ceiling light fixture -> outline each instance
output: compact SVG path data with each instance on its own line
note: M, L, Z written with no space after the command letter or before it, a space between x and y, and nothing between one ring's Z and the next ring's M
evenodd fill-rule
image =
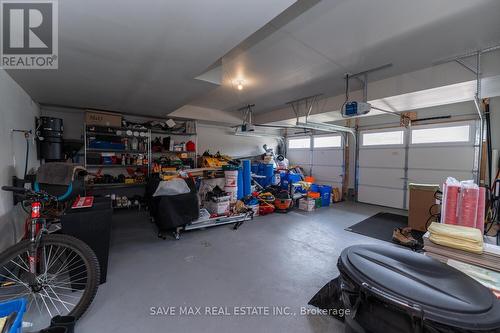
M244 82L243 80L238 80L236 81L237 85L237 89L241 91L242 89L243 91L244 85L243 86Z

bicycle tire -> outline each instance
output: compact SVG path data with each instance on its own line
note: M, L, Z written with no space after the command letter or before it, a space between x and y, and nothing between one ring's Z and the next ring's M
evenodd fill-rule
M84 262L87 273L87 286L78 304L67 315L74 316L77 321L88 309L96 295L100 280L100 270L98 260L95 254L87 244L80 240L74 237L66 235L43 235L40 241L40 248L47 245L62 246L66 247L76 252ZM29 250L31 244L29 240L24 240L9 248L0 254L0 268L7 264L10 260Z

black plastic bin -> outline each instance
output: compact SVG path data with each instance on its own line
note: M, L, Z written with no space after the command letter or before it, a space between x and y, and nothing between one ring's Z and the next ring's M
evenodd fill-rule
M92 208L68 209L61 219L62 231L65 234L70 235L83 241L95 252L100 265L100 270L101 284L106 282L108 261L110 240L112 214L113 212L110 198L100 198L96 197Z
M380 332L384 333L415 332L449 333L454 332L467 333L471 332L494 333L500 332L500 303L490 290L460 271L427 256L394 246L362 245L345 248L338 261L340 277L332 281L320 290L309 303L326 310L341 307L350 311L345 317L346 332Z

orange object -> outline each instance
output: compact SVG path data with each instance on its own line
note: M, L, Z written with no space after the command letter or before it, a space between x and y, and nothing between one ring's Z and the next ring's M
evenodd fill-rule
M306 182L313 183L315 182L315 178L311 176L306 176L304 180Z
M321 196L322 195L318 192L308 192L308 197L314 199L319 199Z
M259 215L265 215L273 213L275 208L274 206L269 204L270 205L260 205L259 208Z
M292 199L276 199L274 203L275 208L283 211L289 209L292 203Z

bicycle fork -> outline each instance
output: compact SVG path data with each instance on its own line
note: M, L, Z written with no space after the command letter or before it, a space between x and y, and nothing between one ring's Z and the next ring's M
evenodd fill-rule
M36 278L40 268L39 266L40 262L39 257L40 253L38 251L41 233L40 232L41 212L41 202L33 202L31 205L31 213L30 236L30 245L28 253L29 269L29 284L33 289L38 288L39 284Z

